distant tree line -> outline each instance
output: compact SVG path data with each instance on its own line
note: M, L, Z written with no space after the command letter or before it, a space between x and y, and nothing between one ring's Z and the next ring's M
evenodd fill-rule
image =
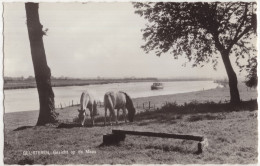
M51 79L54 80L158 80L158 78L150 77L139 78L135 77L116 78L105 77L89 78L79 78L67 77L63 76L57 77L51 76ZM19 77L11 77L5 76L4 79L6 81L18 81L31 80L35 80L35 77L31 76L28 76L27 78L23 76Z
M29 76L26 78L22 76L20 77L4 77L4 81L17 81L30 80L35 80L35 77L31 76Z

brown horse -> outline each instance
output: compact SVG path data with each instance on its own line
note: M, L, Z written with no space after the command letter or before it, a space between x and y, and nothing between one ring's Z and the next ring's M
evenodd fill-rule
M125 122L127 122L126 117L126 108L128 111L128 120L131 122L133 122L134 116L136 111L133 104L132 100L129 95L124 92L117 92L109 91L111 92L107 92L104 96L105 117L104 125L105 124L106 126L106 122L107 110L108 108L110 113L110 117L109 119L111 125L111 119L112 115L116 120L116 124L118 124L118 122L119 110L122 109L123 111L124 118ZM115 109L117 109L117 116L115 116Z
M86 119L87 114L86 116L86 109L88 108L90 112L91 122L92 120L92 125L94 125L95 115L97 115L97 102L93 97L93 96L88 93L89 92L86 92L86 91L81 94L80 103L80 109L78 109L79 115L78 114L79 121L83 127Z

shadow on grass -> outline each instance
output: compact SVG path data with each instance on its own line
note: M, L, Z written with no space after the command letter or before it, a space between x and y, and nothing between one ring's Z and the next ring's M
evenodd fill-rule
M209 115L209 114L214 113L225 113L235 111L253 111L258 109L257 100L252 100L248 101L242 101L241 103L237 104L224 103L218 102L220 103L209 102L203 103L199 103L196 101L194 101L190 103L186 103L183 105L178 105L175 103L169 103L164 106L160 109L154 111L150 111L142 112L136 115L135 120L137 121L150 120L154 120L159 123L175 123L177 119L182 119L183 114L184 115L189 114L192 116L187 120L191 122L202 120L204 120L225 119L225 115ZM206 114L208 113L208 115L195 115L200 113Z
M188 121L190 122L194 122L204 120L221 120L227 118L223 115L210 115L206 114L208 115L193 115L189 117Z
M34 164L34 160L27 158L20 160L18 162L19 165L33 165Z
M13 130L13 131L17 131L24 130L25 129L35 127L33 126L22 126L20 127L19 127Z
M121 113L121 115L119 115L118 122L118 124L116 124L115 118L114 116L111 120L111 125L109 123L109 118L107 117L106 125L104 125L104 117L102 116L95 117L95 125L93 126L92 125L90 121L90 119L87 119L85 122L84 127L95 127L98 126L98 127L111 126L116 126L126 124L132 123L128 121L128 117L127 119L127 123L124 122L124 117ZM77 116L73 118L73 123L80 123L78 117L79 116ZM68 123L72 123L70 122L65 122Z
M5 150L9 150L12 149L12 145L8 144L10 143L4 142L4 148Z
M118 147L121 146L121 142L122 144L121 140L120 142L108 144L106 144L102 142L100 145L96 146L98 148L102 148L105 147L103 148L114 146Z
M79 127L83 127L81 124L77 123L62 123L58 125L57 128L70 128Z
M84 126L83 126L80 124L75 122L71 123L72 122L68 122L66 123L62 123L57 126L57 128L68 128L83 127L88 128L95 127L102 127L106 126L102 123L95 123L94 127L93 125L89 123L85 123ZM105 125L108 126L109 126L109 124ZM117 124L119 125L122 123ZM116 126L118 125L113 124Z
M183 154L201 154L196 151L190 150L192 149L187 149L180 147L176 146L166 145L162 144L164 145L149 145L145 146L145 149L149 149L162 150L164 152L177 152Z

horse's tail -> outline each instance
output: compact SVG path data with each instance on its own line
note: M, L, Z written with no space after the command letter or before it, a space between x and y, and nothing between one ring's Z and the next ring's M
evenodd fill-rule
M115 117L115 111L113 111L114 109L112 108L114 108L112 100L110 94L106 93L104 96L104 108L107 109L108 107L110 114L111 112L112 117Z
M126 107L128 111L128 120L131 122L133 122L136 111L134 107L134 106L133 102L131 98L127 93L123 92L121 92L125 94L126 98Z

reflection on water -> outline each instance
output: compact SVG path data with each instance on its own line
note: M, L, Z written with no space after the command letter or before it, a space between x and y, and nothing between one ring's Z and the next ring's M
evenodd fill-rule
M55 96L55 101L56 107L61 104L64 106L67 106L72 103L72 99L74 104L78 104L80 99L81 92L86 90L92 93L98 100L103 101L104 94L108 91L124 91L128 93L132 98L152 96L173 94L190 92L215 88L217 87L217 84L212 81L179 81L175 82L163 82L165 88L161 90L152 90L150 89L152 82L123 83L118 83L98 85L77 86L63 87L55 87L53 88ZM4 90L5 100L4 98L5 113L22 111L39 110L39 101L36 87L32 89L24 89L8 90Z

